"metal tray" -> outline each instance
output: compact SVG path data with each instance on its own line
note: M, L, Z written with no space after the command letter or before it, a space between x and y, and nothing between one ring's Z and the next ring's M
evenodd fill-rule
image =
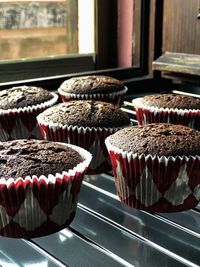
M177 267L188 266L195 267L200 266L200 206L188 211L175 213L151 214L147 212L129 208L120 202L115 191L114 179L111 173L98 175L85 176L81 191L76 215L74 220L69 227L59 232L45 237L28 240L20 239L0 238L0 265L4 267L47 267L62 266L87 267L109 266L161 267ZM132 123L136 123L134 110L132 111L131 103L125 101L123 109L130 114Z

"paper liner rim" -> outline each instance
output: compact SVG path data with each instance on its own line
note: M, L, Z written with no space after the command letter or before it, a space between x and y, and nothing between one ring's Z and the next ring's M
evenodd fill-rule
M61 95L65 96L80 97L80 99L82 95L89 96L89 97L94 96L102 97L107 96L112 96L126 94L127 90L128 92L128 88L127 86L123 86L125 87L121 90L109 93L79 93L75 94L77 93L72 93L64 92L62 88L60 86L58 89L58 93Z
M77 131L82 131L80 130L86 131L90 131L94 130L99 131L103 131L105 130L111 132L116 131L125 127L129 126L131 124L117 127L93 127L95 126L90 127L86 126L88 127L80 126L81 127L74 125L70 125L58 123L50 122L52 123L45 122L43 118L42 120L42 113L40 113L36 118L39 125L43 125L49 127L49 128L54 130L55 132L58 128L59 129L65 130L66 128L73 129L73 130L77 129Z

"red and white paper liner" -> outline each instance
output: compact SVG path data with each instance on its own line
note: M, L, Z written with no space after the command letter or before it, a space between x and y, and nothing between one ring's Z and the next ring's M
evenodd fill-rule
M36 118L38 114L42 112L46 109L54 105L58 100L58 95L54 93L50 93L52 94L52 99L49 100L40 104L30 106L21 108L10 109L6 110L0 109L0 141L6 141L16 139L27 139L34 138L41 139L41 134L39 128L37 124L37 120Z
M184 125L197 130L200 130L200 109L179 109L165 108L161 108L149 106L144 105L142 102L142 98L137 98L133 100L132 101L136 111L136 116L139 124L142 125L152 123L159 123L163 122L167 123L178 124Z
M121 128L107 128L83 127L71 126L53 123L49 124L44 121L39 114L37 118L43 139L53 141L62 142L76 145L81 147L87 150L91 153L93 157L86 174L98 174L112 170L112 168L110 160L107 149L105 145L105 138L111 135Z
M78 196L81 186L84 174L91 160L91 154L83 149L72 145L64 144L65 145L71 147L79 153L82 158L82 162L77 165L74 169L54 175L50 174L47 177L43 175L38 178L37 176L27 177L25 179L19 178L15 180L12 178L5 180L4 178L0 179L0 235L8 237L21 238L30 238L44 236L58 231L68 226L72 221L75 215L77 204Z
M62 90L62 88L60 88L59 87L58 92L63 102L66 102L72 100L95 100L109 102L113 103L114 105L121 106L122 99L123 97L126 93L128 89L127 87L123 87L125 88L122 90L110 93L105 93L87 94L81 94L67 93Z
M140 209L150 212L176 212L190 209L195 207L198 203L200 199L200 156L166 157L161 157L148 155L148 156L134 154L130 152L126 152L112 145L109 141L109 136L105 141L112 164L113 171L115 179L116 192L122 202L127 205L133 208Z

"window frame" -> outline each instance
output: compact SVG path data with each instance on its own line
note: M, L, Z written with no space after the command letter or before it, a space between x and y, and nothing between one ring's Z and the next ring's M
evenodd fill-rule
M116 0L95 0L98 7L96 10L96 25L97 29L96 44L97 42L96 54L73 56L51 57L42 59L24 60L20 60L13 62L8 61L0 64L0 80L2 77L2 81L0 84L0 89L22 84L32 84L45 87L50 90L55 90L62 81L73 76L77 76L87 74L103 74L112 76L121 80L128 84L136 84L144 80L150 81L154 75L152 71L152 65L155 55L158 56L158 49L154 52L156 36L161 32L156 28L158 17L160 21L156 8L161 7L161 9L163 0L150 0L152 1L141 0L141 25L140 54L140 66L135 68L117 68L117 49L116 42L121 41L118 40L117 31L113 31L113 35L110 35L110 31L111 27L116 27L117 23L117 10L118 6ZM9 81L9 77L13 77L13 81ZM36 75L32 76L34 72Z
M100 0L99 8L97 11L97 40L101 40L101 42L97 41L97 45L96 52L97 50L96 63L96 68L98 70L107 66L108 69L117 68L118 56L117 43L121 41L117 33L116 25L118 24L117 16L118 12L118 6L116 0L105 1L107 0ZM147 75L149 70L149 66L148 62L149 58L149 44L150 22L150 1L141 0L141 22L140 51L140 67L135 67L123 68L123 73L125 74L126 78L129 78L137 76ZM127 5L126 0L120 5ZM119 67L116 71L122 71Z

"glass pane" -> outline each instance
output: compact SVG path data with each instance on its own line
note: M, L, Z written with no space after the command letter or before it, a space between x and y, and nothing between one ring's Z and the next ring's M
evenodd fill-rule
M39 0L35 1L21 0L20 2L16 0L0 1L0 48L1 46L0 60L9 59L34 58L58 55L90 53L94 53L94 0Z

